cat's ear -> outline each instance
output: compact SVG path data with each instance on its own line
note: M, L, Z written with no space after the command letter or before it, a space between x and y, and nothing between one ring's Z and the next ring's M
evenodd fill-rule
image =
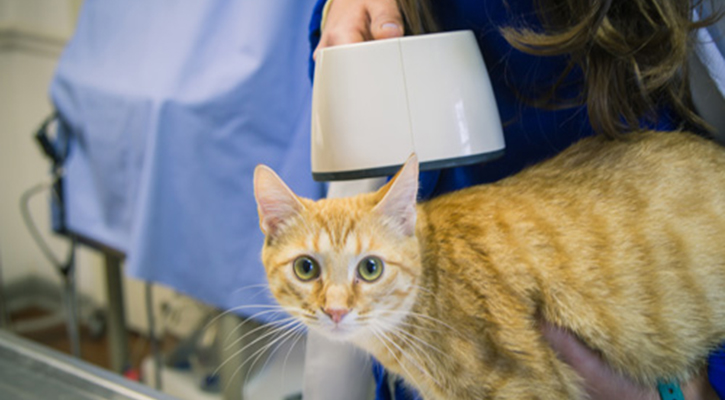
M381 201L375 206L374 211L380 213L388 220L392 222L400 228L403 234L410 236L414 234L417 214L416 213L416 203L418 191L419 179L419 165L417 156L413 153L403 166L387 185L380 189L380 193L385 193Z
M263 165L258 165L255 170L254 175L254 192L257 203L261 230L267 235L274 236L286 221L298 214L304 207L300 200L273 170Z

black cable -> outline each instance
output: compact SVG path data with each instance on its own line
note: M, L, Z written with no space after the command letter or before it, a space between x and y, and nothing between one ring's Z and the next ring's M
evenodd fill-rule
M50 116L45 119L35 134L35 138L46 156L52 160L52 183L37 184L24 192L20 198L20 211L27 229L45 257L58 271L61 275L63 280L63 299L67 318L66 326L71 346L71 351L74 356L81 358L80 334L78 324L78 312L76 298L75 259L76 237L71 235L71 243L68 250L68 254L64 262L60 261L41 234L34 221L30 212L30 200L36 195L51 188L51 194L57 203L62 204L62 187L63 163L68 152L68 140L61 140L61 136L56 136L55 144L48 135L51 125L55 122L60 120L57 112L53 112Z
M67 317L66 326L71 346L71 354L81 359L80 334L78 328L78 313L75 296L76 296L76 284L74 267L75 263L75 253L76 241L75 237L71 237L71 242L66 260L62 262L55 255L41 234L34 221L30 212L29 204L31 199L36 195L50 189L57 188L56 184L42 183L34 186L27 190L21 195L20 202L20 208L22 217L29 232L45 257L59 272L62 276L64 285L63 296L64 305ZM57 171L54 175L54 182L60 177ZM55 190L51 190L52 195L58 196Z
M68 254L64 262L60 261L55 255L41 234L32 218L29 208L31 198L40 193L51 188L53 184L43 183L34 186L27 190L21 195L20 202L20 208L22 217L27 228L33 239L36 243L47 260L65 277L68 273L68 269L72 263L73 251L72 247L68 249ZM53 195L57 195L55 192Z
M46 156L50 158L53 162L54 167L57 166L62 165L66 154L67 154L67 141L65 148L59 153L48 134L48 131L52 123L60 117L56 110L52 114L47 117L41 124L34 136L36 140Z

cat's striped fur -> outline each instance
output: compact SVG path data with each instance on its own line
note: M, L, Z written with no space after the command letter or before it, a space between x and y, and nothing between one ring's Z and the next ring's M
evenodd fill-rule
M411 159L393 181L376 193L315 202L294 196L271 171L260 166L254 178L263 231L268 235L262 254L272 292L283 307L312 327L332 337L354 342L418 389L426 399L578 399L583 394L576 374L558 358L543 338L539 324L544 320L574 332L618 371L648 386L660 379L686 379L702 366L710 349L725 341L725 149L690 133L638 133L625 142L588 138L552 159L498 183L470 188L413 206L417 184L417 160ZM367 255L375 255L386 263L382 277L368 284L356 274L357 263ZM311 281L297 280L290 264L302 254L318 260L322 275ZM325 310L344 309L347 314L335 324Z

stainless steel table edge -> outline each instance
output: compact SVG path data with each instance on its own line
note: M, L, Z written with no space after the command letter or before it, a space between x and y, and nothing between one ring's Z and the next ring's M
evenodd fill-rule
M119 375L61 353L49 348L44 347L6 331L0 329L0 351L15 353L19 356L29 359L54 369L58 371L88 382L88 383L108 390L131 399L144 400L178 400L177 398L160 392L136 382L128 380Z

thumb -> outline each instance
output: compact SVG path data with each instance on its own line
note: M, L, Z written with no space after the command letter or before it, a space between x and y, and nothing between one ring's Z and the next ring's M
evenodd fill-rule
M371 9L369 11L371 23L370 30L374 40L381 39L400 37L404 35L403 21L399 10L398 10L396 2L385 2L385 4Z

